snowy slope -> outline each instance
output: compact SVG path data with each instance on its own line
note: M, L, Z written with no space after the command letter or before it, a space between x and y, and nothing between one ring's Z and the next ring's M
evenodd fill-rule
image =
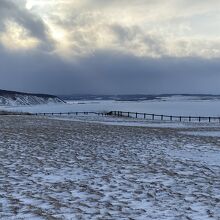
M11 91L0 90L0 105L3 106L15 106L34 105L56 103L63 103L65 102L55 96L42 94L37 94L23 93Z

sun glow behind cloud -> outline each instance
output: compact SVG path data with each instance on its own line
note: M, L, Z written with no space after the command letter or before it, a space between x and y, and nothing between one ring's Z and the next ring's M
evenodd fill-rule
M220 2L215 0L210 0L212 3L201 0L192 2L188 0L168 0L165 2L161 0L123 0L119 1L113 0L109 1L93 0L26 0L24 6L28 12L40 18L48 30L47 34L49 39L55 42L53 52L61 56L68 57L91 55L97 50L111 50L120 52L126 54L131 54L138 57L150 57L155 58L167 56L180 57L194 56L207 58L220 57L220 38L218 37L220 33L220 25L217 21L220 17L216 6L220 6ZM14 37L19 48L35 48L39 43L36 39L30 38L24 30L15 26L7 29L2 38L2 42L10 47L5 36ZM42 42L42 39L37 40Z
M4 33L0 35L0 41L5 47L10 49L13 50L26 50L36 48L39 44L39 40L33 37L31 37L26 29L15 22L13 21L6 21L5 23L6 29Z

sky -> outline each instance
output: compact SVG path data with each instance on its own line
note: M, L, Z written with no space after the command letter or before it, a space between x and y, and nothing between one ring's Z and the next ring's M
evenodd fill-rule
M220 94L220 0L104 0L0 0L0 89L14 90L28 92L58 94L158 94L167 93L187 93Z

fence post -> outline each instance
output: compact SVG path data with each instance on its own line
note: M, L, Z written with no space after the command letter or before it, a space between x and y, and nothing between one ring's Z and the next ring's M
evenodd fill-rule
M136 113L136 119L138 117L138 113Z
M211 122L211 117L209 117L209 122Z
M201 117L199 117L199 122L201 122Z
M189 116L189 122L191 122L191 116Z
M172 116L170 116L170 121L172 121Z
M144 119L146 119L146 114L144 112Z
M128 111L128 117L130 117L130 113Z
M161 115L161 120L163 120L163 115Z
M180 123L182 121L182 117L180 115Z
M156 119L155 118L155 115L153 113L152 115L152 120Z

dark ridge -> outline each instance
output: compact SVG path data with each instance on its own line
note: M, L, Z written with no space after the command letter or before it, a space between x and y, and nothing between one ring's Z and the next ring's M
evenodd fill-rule
M57 103L66 103L62 99L58 97L53 95L43 94L30 93L13 91L4 90L0 90L0 104L1 106L5 106L18 105L16 106L25 105L36 105L40 104Z
M164 98L167 98L175 96L183 96L195 99L195 97L200 100L207 100L220 99L220 95L200 94L168 94L148 95L141 94L127 95L98 95L82 94L84 95L79 94L75 94L73 95L60 95L59 97L64 100L75 100L79 101L94 100L106 100L125 101L135 101L154 100L160 100Z
M15 91L1 90L0 88L0 95L2 96L6 96L21 95L34 96L38 97L47 98L58 98L58 97L54 95L42 94L31 93L19 92Z

